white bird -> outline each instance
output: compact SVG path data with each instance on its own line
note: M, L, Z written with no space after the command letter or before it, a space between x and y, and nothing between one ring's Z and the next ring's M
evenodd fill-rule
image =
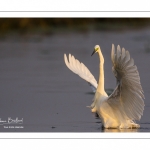
M96 91L94 97L93 102L90 107L92 112L94 112L98 114L102 121L102 124L104 128L139 128L140 126L141 125L135 123L135 120L140 120L142 115L143 115L144 106L144 93L141 86L139 74L137 68L134 64L134 60L130 57L130 53L123 48L121 49L119 45L118 44L117 50L115 53L115 48L113 44L112 47L111 58L113 66L112 69L117 81L117 83L116 87L110 96L107 95L104 88L104 58L103 56L99 45L95 45L92 55L97 52L100 60L100 71L98 84L94 77L88 69L84 64L79 62L79 61L69 54L69 63L65 53L64 55L64 59L65 63L70 70L77 74L91 85L93 89L93 91Z

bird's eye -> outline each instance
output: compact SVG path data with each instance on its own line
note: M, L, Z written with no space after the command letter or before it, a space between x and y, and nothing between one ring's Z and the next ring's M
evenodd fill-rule
M97 48L94 50L97 51L99 49Z

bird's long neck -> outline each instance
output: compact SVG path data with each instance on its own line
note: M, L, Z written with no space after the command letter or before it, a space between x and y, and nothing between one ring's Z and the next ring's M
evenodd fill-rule
M100 61L99 67L100 67L99 79L98 84L97 91L95 92L98 92L102 94L104 93L104 59L101 51L99 49L98 53Z

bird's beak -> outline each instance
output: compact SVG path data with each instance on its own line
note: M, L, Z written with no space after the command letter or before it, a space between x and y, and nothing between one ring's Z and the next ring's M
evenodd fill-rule
M91 55L92 56L95 52L95 50L94 50Z

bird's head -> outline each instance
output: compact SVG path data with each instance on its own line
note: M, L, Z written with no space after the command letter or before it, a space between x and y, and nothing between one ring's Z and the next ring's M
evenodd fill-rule
M91 56L99 51L97 50L100 50L100 46L99 45L95 45L93 53L92 52Z

